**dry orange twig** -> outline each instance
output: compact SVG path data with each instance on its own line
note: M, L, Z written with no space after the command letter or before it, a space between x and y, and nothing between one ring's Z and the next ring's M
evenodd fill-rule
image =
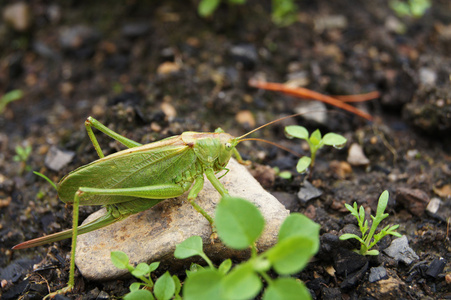
M265 82L253 80L251 80L247 83L252 87L279 92L296 97L306 99L311 99L320 101L351 112L370 121L374 120L371 115L356 108L344 102L360 102L365 101L379 97L379 92L375 91L369 93L357 95L337 96L335 98L330 96L324 95L319 93L302 87L292 88L280 83Z

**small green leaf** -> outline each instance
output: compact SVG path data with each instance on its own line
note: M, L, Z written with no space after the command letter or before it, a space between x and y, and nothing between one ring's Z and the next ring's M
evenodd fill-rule
M224 276L224 275L215 269L203 269L191 274L186 280L183 286L183 299L186 300L225 300L223 293L222 284L221 282Z
M353 238L358 240L362 243L365 243L362 238L357 235L348 233L344 233L346 234L342 234L339 238L341 240L347 240Z
M144 276L150 273L150 270L149 265L148 265L145 263L139 263L131 273L134 277Z
M174 256L179 259L183 259L194 256L203 254L203 245L201 237L197 236L192 236L176 246L176 249L174 253Z
M111 257L111 260L112 262L117 268L122 269L128 269L129 261L129 257L124 252L120 251L114 251L110 253Z
M24 95L24 93L20 90L12 90L8 92L1 97L0 98L0 114L3 113L4 110L7 104L14 101L21 99Z
M220 0L201 0L201 1L198 6L198 12L200 16L204 17L212 15L218 6L220 2Z
M192 273L195 273L201 270L202 270L206 269L202 266L198 264L194 263L192 263L189 270L186 270L186 273L187 277L191 276Z
M175 290L174 294L177 295L179 294L181 290L181 286L182 286L179 278L175 275L173 275L172 278L174 282L175 286Z
M279 242L290 237L295 236L302 236L309 239L313 242L313 252L316 253L319 248L319 234L320 226L316 223L311 220L303 214L296 213L292 213L285 219L280 228L279 233L278 240Z
M231 259L227 259L223 261L218 268L218 269L221 273L226 274L228 273L232 266L232 262Z
M133 292L140 289L141 285L142 286L146 284L139 282L133 282L130 286L129 288L131 292Z
M307 156L304 156L299 159L299 160L296 167L297 171L298 172L302 174L303 173L305 173L311 164L311 158Z
M320 132L319 129L316 129L311 135L309 139L309 140L313 145L318 146L321 142L322 137Z
M314 245L311 239L301 236L291 236L279 242L265 253L265 255L271 263L275 271L281 275L289 275L298 272L304 268L314 253Z
M358 215L355 209L350 205L346 203L345 202L345 206L347 210L351 212L352 215L356 216Z
M301 299L305 300L312 299L310 294L306 288L303 283L293 278L278 278L272 282L265 291L263 296L263 300L297 300Z
M159 300L167 300L171 299L174 294L175 290L175 285L174 281L168 271L165 273L160 277L159 277L155 283L154 290L155 297Z
M124 296L123 300L154 300L154 298L151 292L147 290L143 290L141 289L132 292Z
M222 281L224 290L225 298L230 299L238 300L253 299L260 291L262 287L262 283L260 278L254 271L251 264L245 263L238 266L231 271Z
M376 217L380 216L382 217L387 206L389 197L389 194L387 190L385 190L380 196L378 202ZM388 214L387 215L388 217Z
M308 140L309 136L309 134L306 128L301 126L295 125L285 126L285 133L288 138L292 138L295 137L301 139Z
M359 211L359 220L362 222L365 218L365 212L363 206L360 206Z
M366 255L375 255L373 256L378 255L379 255L379 251L374 249L369 251L368 252L367 250Z
M323 138L323 142L324 144L329 146L333 146L337 148L341 147L346 144L347 140L346 138L338 134L334 133L327 133Z
M149 273L150 273L156 270L159 266L160 262L154 262L150 264L149 267Z
M292 177L292 175L290 171L281 171L283 172L279 172L278 175L280 177L284 179L291 179Z
M253 269L257 272L264 272L268 271L271 267L271 263L266 257L262 256L259 256L254 259L249 261L251 264L252 262Z
M223 197L217 206L216 211L215 223L219 237L228 247L240 250L245 249L256 242L263 230L264 226L264 218L256 207L251 203L244 199L232 197Z

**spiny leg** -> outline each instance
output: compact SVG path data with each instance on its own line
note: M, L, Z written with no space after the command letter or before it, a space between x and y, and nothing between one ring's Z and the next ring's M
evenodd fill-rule
M100 158L103 158L104 156L97 140L91 127L93 127L117 141L129 148L137 147L143 145L139 143L129 139L115 132L104 125L92 117L88 117L85 123L86 130L89 137L92 142L94 147Z
M213 244L215 239L217 239L217 235L215 227L213 218L201 207L194 201L200 191L202 190L204 182L203 176L198 176L195 181L188 195L188 199L193 207L208 220L211 226L212 230L211 240ZM220 194L223 197L228 196L229 194L226 188L222 184L216 177L213 169L208 167L205 171L206 176L213 186Z
M163 200L169 198L178 197L186 191L179 185L175 184L164 184L162 185L116 189L108 189L90 188L82 187L75 193L73 207L73 225L72 236L71 257L69 273L69 278L67 286L46 296L45 299L50 297L51 298L58 294L64 294L71 291L74 287L75 275L75 255L78 232L78 225L80 196L81 198L83 194L98 195L107 195L126 196L144 198L155 200L151 203L146 203L142 205L135 205L137 201L130 201L116 204L120 209L119 213L123 215L118 216L118 218L122 218L134 214L149 208L154 205Z
M75 274L75 253L78 230L79 206L80 191L77 191L74 197L73 210L73 221L71 253L70 264L69 275L69 279L66 287L63 288L47 295L44 299L52 298L59 294L65 294L69 292L74 288Z
M200 176L196 177L196 179L188 195L188 200L193 207L203 216L207 219L213 230L214 221L212 217L201 207L194 201L197 197L199 192L203 189L204 181L203 175Z

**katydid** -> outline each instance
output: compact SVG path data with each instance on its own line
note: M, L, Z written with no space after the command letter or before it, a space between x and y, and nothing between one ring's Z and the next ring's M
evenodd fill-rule
M203 187L205 175L222 197L229 195L227 191L215 175L225 169L232 155L242 162L241 156L235 148L239 142L246 140L259 140L244 137L268 125L301 114L295 114L269 123L259 127L239 137L234 137L219 128L213 133L187 132L155 142L144 145L126 138L111 130L92 117L88 117L85 123L87 132L100 158L71 172L61 179L57 186L57 194L64 203L73 203L73 225L72 229L27 241L13 247L13 249L21 249L34 247L72 237L72 242L69 280L66 287L48 296L52 297L59 293L65 293L71 291L74 286L75 254L77 235L89 232L106 226L152 207L165 199L177 197L188 191L188 199L194 208L206 218L213 228L213 219L199 206L195 203L195 199ZM89 223L78 226L78 215L79 205L104 205L107 210L107 214ZM111 137L128 148L105 157L95 136L92 127Z

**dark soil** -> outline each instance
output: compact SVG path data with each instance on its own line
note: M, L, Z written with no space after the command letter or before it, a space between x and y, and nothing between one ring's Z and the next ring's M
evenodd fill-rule
M304 101L279 94L250 88L247 83L252 77L277 82L293 80L317 92L334 95L363 93L378 90L382 97L357 106L375 116L373 124L348 112L327 114L327 122L319 124L301 117L273 125L254 134L308 155L299 140L287 140L283 133L283 125L299 123L309 128L340 133L348 138L347 146L340 150L330 148L321 151L310 181L324 193L318 198L302 203L296 195L305 176L295 173L296 156L263 143L243 143L238 149L258 170L262 164L293 172L293 180L265 178L265 187L277 196L291 211L305 213L321 225L321 250L300 276L316 299L451 299L449 220L451 208L451 56L451 1L437 0L421 18L397 17L385 0L350 1L306 1L299 1L299 19L292 26L279 28L270 22L270 1L251 1L245 6L222 5L212 18L204 19L197 16L195 1L28 1L32 22L20 32L0 23L0 95L17 88L25 93L23 99L10 103L0 115L0 274L2 299L39 299L49 291L62 287L67 282L70 241L13 252L11 247L23 241L71 227L71 209L57 199L55 191L30 170L40 171L56 182L71 170L95 160L97 155L85 132L83 121L91 115L114 130L141 143L147 143L190 130L211 131L218 127L237 136L259 125L294 112ZM399 232L408 238L410 246L420 258L408 266L383 254L365 260L353 269L340 269L340 263L355 245L338 242L336 237L356 224L344 207L344 203L358 202L374 215L378 197L385 189L390 192L389 215L382 225L400 224ZM131 281L91 282L77 274L75 293L66 295L71 299L103 299L119 297L127 292ZM370 161L369 165L346 171L347 154L351 143L360 144ZM71 162L51 171L45 161L52 146L74 153ZM13 161L16 146L32 146L32 153L25 163ZM119 144L104 136L97 135L106 155L122 149ZM370 269L379 265L386 269L388 279L371 283L369 279ZM431 214L425 207L435 197L442 201L439 211ZM98 207L85 207L80 211L82 220ZM388 237L380 243L379 251L391 244ZM7 6L16 1L3 1L0 8L4 14Z

